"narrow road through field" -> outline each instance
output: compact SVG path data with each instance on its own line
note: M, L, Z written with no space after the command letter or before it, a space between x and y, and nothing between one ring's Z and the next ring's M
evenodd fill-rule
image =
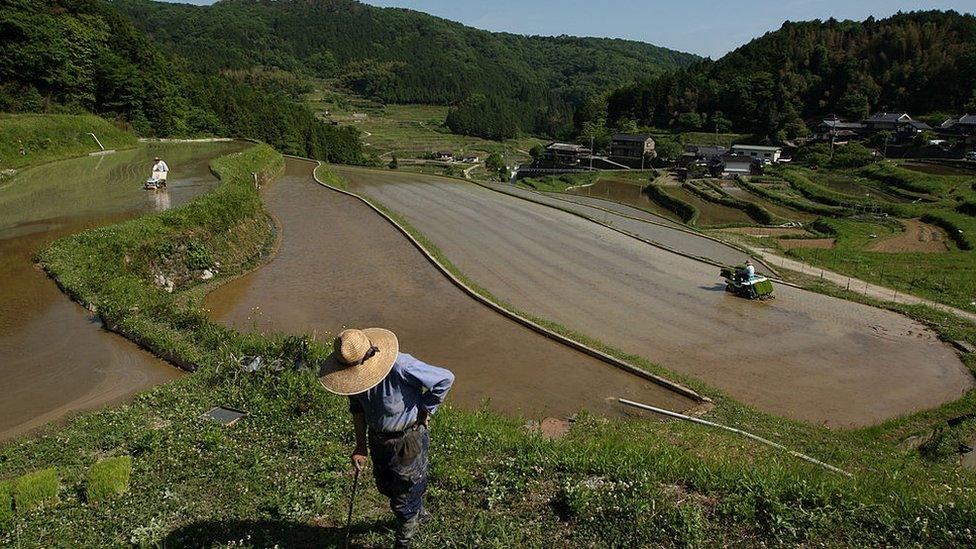
M400 232L358 199L324 188L312 179L312 162L287 158L285 175L264 190L264 200L282 227L280 247L273 261L255 271L221 287L207 297L206 304L216 319L243 330L266 332L311 333L326 340L345 327L383 326L397 332L402 351L455 372L457 379L450 401L473 410L488 402L492 408L514 415L520 413L536 418L568 416L584 409L600 415L614 417L639 414L616 403L614 397L625 395L672 410L686 410L696 404L690 399L537 334L472 299L446 279Z
M752 302L727 295L714 266L673 254L568 213L455 180L424 175L341 167L335 168L354 190L368 195L401 214L426 235L468 276L503 300L531 314L544 317L630 353L637 354L676 371L695 376L749 404L777 414L837 427L867 426L895 416L935 406L961 396L974 385L973 377L953 351L924 326L901 315L785 286L778 286L776 301Z

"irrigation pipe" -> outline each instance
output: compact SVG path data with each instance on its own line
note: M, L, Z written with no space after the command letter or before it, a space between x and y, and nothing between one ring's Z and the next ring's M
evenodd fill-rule
M826 469L832 472L851 478L854 478L852 474L836 467L823 462L804 454L789 449L780 444L736 428L730 427L702 419L640 403L621 398L617 398L619 402L626 405L650 411L666 416L691 422L721 429L741 435L766 445L779 449L788 453L793 456Z

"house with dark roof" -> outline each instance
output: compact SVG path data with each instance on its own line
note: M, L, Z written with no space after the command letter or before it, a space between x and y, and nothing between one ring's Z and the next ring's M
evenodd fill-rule
M842 144L858 138L865 129L864 123L858 122L846 122L835 116L825 118L813 127L814 139L819 141L832 142L836 144Z
M913 138L925 131L930 131L933 129L929 125L923 122L915 120L910 121L902 124L897 128L897 132L903 137L909 138Z
M756 172L761 161L751 156L737 153L723 155L720 159L721 163L717 164L713 167L713 172L723 177L730 178L742 175L745 176L750 175ZM717 167L718 173L715 172Z
M610 158L616 161L636 167L642 163L645 159L649 159L656 156L655 149L655 142L649 135L643 134L636 135L624 134L617 134L612 137L610 148Z
M912 121L911 117L905 112L877 112L862 121L865 130L872 133L882 131L896 131L902 125Z
M679 164L687 166L693 164L708 165L720 160L729 150L724 147L718 146L685 145L685 151L679 159Z
M578 144L557 142L552 142L546 146L541 159L553 165L578 165L581 158L590 156L591 152L589 148Z

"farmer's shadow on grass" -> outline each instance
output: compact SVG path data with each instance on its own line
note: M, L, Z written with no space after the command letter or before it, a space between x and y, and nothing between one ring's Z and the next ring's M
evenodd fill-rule
M282 549L321 547L343 547L345 539L345 528L333 526L316 526L311 524L281 520L217 520L194 522L172 531L166 537L160 546L167 548L226 546L228 543L243 540L244 546L263 547L278 547ZM351 547L359 547L355 542L362 534L372 531L382 531L388 527L388 520L368 523L354 523L350 531Z

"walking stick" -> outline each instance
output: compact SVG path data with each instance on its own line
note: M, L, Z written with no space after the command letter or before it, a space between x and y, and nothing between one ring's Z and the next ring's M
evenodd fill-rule
M348 549L350 540L350 530L355 497L357 490L360 473L360 469L356 468L353 483L351 496L350 496L346 526L344 548Z

